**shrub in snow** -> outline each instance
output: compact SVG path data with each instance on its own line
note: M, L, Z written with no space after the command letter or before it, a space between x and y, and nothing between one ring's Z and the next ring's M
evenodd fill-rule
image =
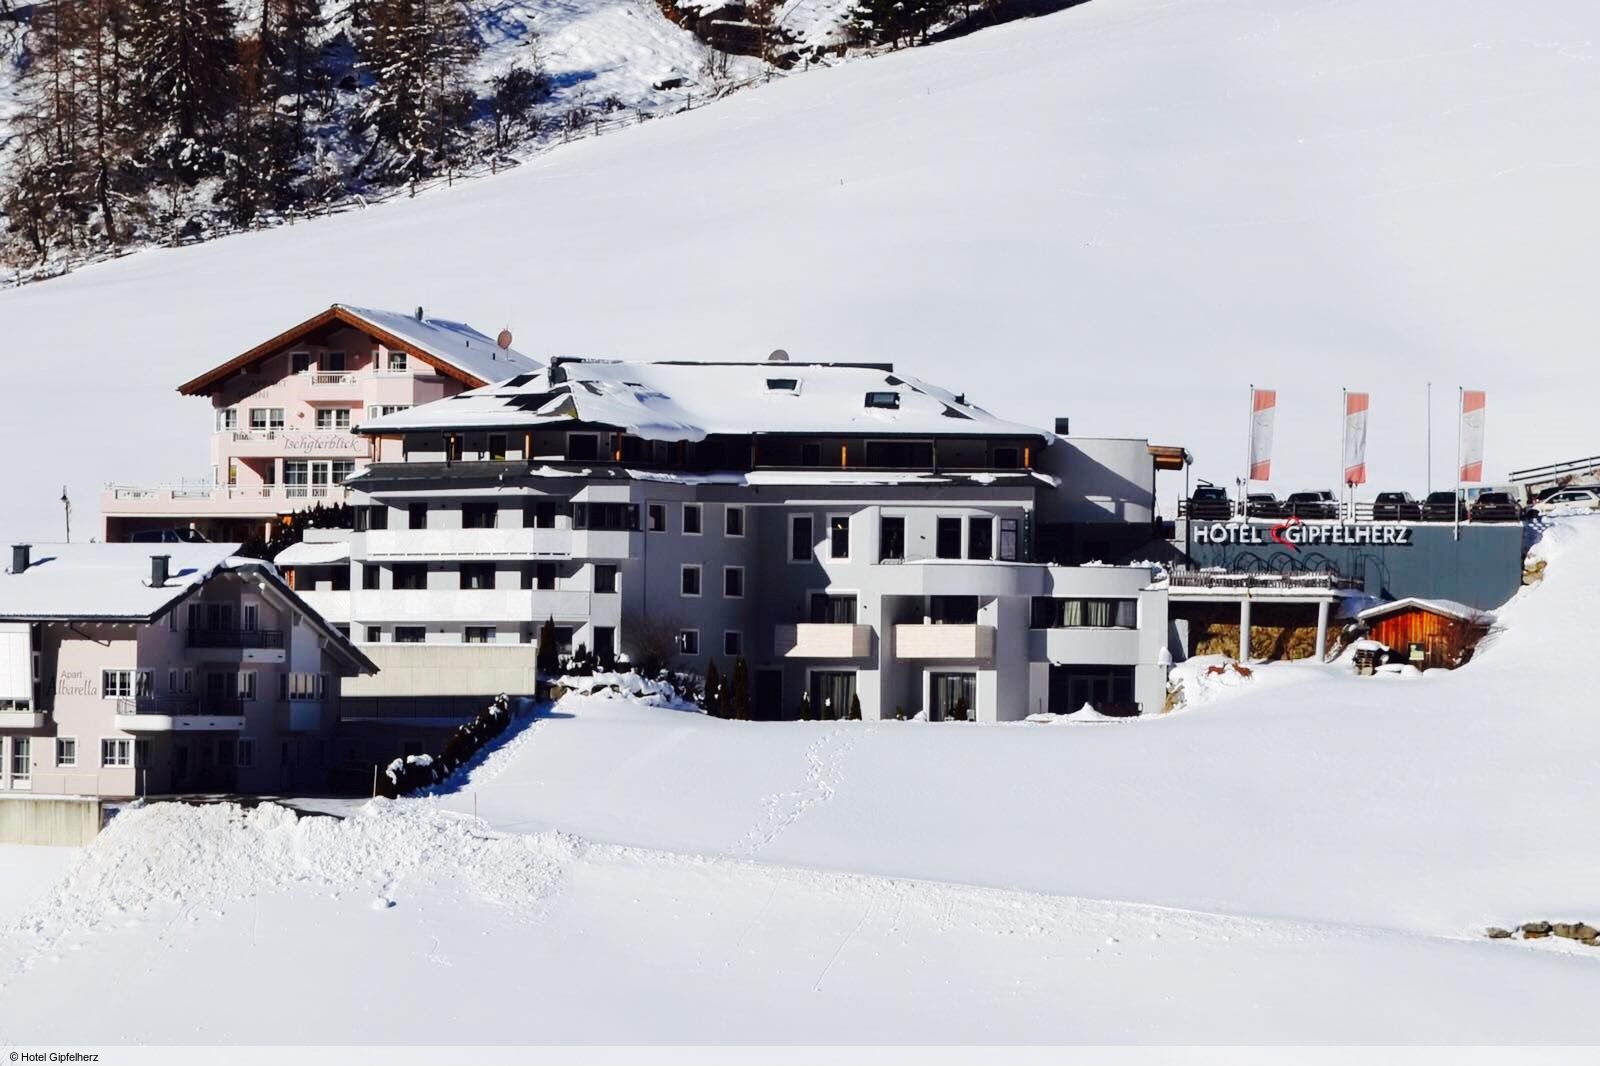
M748 668L745 658L741 656L736 659L733 671L730 698L732 716L740 720L749 720L751 716L750 695Z
M859 697L854 693L852 693L849 708L848 718L852 720L861 720L862 716L862 711Z
M708 662L704 685L704 696L702 702L703 707L710 715L722 717L718 699L721 686L719 672L714 659Z
M508 697L502 694L470 721L452 731L437 756L422 754L393 760L387 767L378 792L390 799L442 783L468 762L490 741L505 732L513 719Z

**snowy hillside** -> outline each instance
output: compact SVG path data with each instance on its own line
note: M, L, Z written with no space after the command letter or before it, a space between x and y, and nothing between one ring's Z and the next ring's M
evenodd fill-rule
M1485 940L1484 926L1600 918L1600 862L1583 843L1600 810L1590 771L1600 726L1588 706L1587 646L1600 598L1600 518L1560 521L1541 548L1547 575L1505 609L1502 632L1457 674L1357 679L1343 667L1272 663L1241 689L1166 716L1084 724L746 723L601 698L570 699L516 734L449 796L358 805L348 818L295 818L281 808L155 806L121 815L65 876L13 856L36 901L0 934L5 1041L282 1041L282 1016L260 1007L279 988L297 989L294 1039L308 1041L595 1041L1592 1041L1600 949L1562 940ZM74 1007L86 995L103 1006L88 1016Z
M55 535L63 481L83 516L101 485L204 474L209 411L172 387L335 301L429 310L515 333L522 351L610 356L759 358L778 345L803 358L890 359L1007 417L1041 423L1068 414L1075 432L1148 436L1193 450L1199 475L1229 480L1241 465L1247 384L1280 388L1278 488L1324 487L1336 477L1340 385L1373 391L1369 465L1376 487L1423 488L1423 383L1436 382L1436 481L1450 466L1455 383L1488 389L1488 466L1493 477L1514 466L1596 451L1582 376L1600 315L1586 288L1600 231L1591 193L1600 154L1599 7L1584 0L1511 7L1486 0L1355 1L1288 8L1270 0L1099 0L1046 18L1012 24L956 42L793 76L708 107L556 150L507 175L367 211L173 251L156 251L0 296L8 382L0 403L0 446L13 492L8 537Z

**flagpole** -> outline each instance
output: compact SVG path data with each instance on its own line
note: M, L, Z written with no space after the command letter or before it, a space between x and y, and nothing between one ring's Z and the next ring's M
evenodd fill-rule
M1339 482L1341 484L1340 501L1341 520L1343 517L1346 492L1344 463L1348 450L1348 433L1349 425L1348 402L1348 388L1344 386L1341 390L1341 418L1342 424L1340 458L1340 471Z
M1240 514L1248 518L1248 512L1246 503L1252 470L1253 446L1253 434L1255 413L1254 404L1255 388L1252 382L1249 387L1249 397L1247 409L1246 473L1240 488L1241 497L1239 501Z
M1431 428L1431 380L1426 385L1426 409L1425 418L1427 439L1425 443L1426 465L1426 473L1425 480L1427 493L1431 495L1431 445L1432 441Z
M1454 503L1454 513L1453 540L1459 541L1461 498L1461 469L1464 411L1464 388L1458 385L1458 442L1456 466L1456 487Z

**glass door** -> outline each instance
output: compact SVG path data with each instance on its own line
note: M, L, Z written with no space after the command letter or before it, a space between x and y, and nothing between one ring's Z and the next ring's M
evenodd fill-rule
M934 721L976 721L975 693L976 689L976 674L964 673L930 673L930 697L929 718Z
M855 693L856 675L854 671L817 671L812 674L810 688L812 714L814 718L825 720L835 720L849 717L851 703Z
M309 462L309 469L311 496L316 497L327 496L329 487L332 482L332 463L327 460L313 460Z

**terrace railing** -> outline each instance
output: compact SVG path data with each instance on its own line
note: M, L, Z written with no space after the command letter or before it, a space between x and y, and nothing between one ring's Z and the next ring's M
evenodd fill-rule
M186 631L188 647L199 648L248 649L268 648L279 649L284 648L284 634L282 630L263 629L192 628Z

